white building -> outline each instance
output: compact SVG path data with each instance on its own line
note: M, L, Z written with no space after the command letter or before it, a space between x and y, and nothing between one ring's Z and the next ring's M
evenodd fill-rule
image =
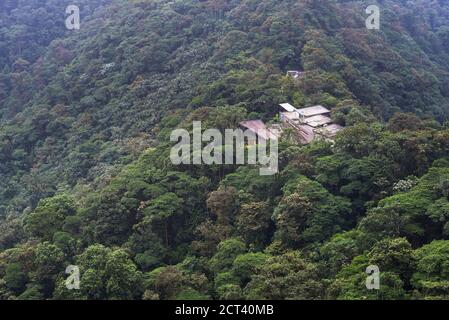
M282 123L286 124L295 129L302 144L307 144L316 139L332 140L335 136L342 128L340 125L331 123L333 122L330 116L330 110L320 105L304 108L297 109L288 103L279 104L284 111L280 112L280 118Z

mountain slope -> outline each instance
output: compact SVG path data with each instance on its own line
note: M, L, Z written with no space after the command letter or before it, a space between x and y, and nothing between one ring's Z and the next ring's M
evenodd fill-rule
M68 31L63 28L65 2L37 1L3 2L0 29L0 108L2 112L0 131L0 298L179 299L183 298L264 299L371 298L364 288L364 271L369 264L378 264L386 273L386 285L373 299L447 298L444 267L427 270L422 261L444 261L448 256L446 171L449 166L449 134L446 124L449 105L449 46L449 5L442 1L381 1L381 30L366 30L365 24L367 1L295 1L291 0L235 1L78 1L83 16L80 31ZM332 109L334 119L347 127L333 145L318 142L308 146L299 146L285 138L280 145L280 173L273 177L259 177L255 168L230 166L174 166L169 160L171 130L181 127L190 129L193 120L203 120L204 128L234 128L242 119L259 118L269 121L276 117L278 103L287 101L299 107L320 103ZM64 271L67 264L79 265L84 285L81 291L65 290ZM305 78L295 82L283 75L292 68L305 71Z

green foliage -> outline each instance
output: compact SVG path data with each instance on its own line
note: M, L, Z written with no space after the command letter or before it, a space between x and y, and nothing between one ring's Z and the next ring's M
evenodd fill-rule
M319 279L319 274L316 265L305 261L297 251L291 251L278 256L268 259L261 267L260 271L248 284L245 289L245 293L248 299L261 299L265 300L294 299L300 300L309 299L317 299L322 298L323 292L323 286Z
M35 210L25 218L25 229L33 236L41 237L44 240L51 240L55 232L56 232L62 228L65 217L75 214L75 205L73 200L70 196L62 194L54 197L45 199L40 202Z
M40 288L35 286L31 286L28 288L20 295L18 297L19 300L42 300L44 297L41 292Z
M215 273L219 273L231 269L232 266L237 256L246 252L246 245L240 240L236 238L231 238L233 239L226 240L222 242L218 245L216 254L211 258L210 263L210 269Z
M27 282L28 281L27 276L22 270L22 266L18 263L14 263L7 266L5 273L4 279L6 287L10 290L16 293L21 293L25 287L25 286Z
M393 195L380 201L378 206L369 211L367 216L360 222L360 228L378 237L390 236L391 237L406 236L409 240L415 243L419 243L443 236L447 219L444 208L447 198L441 187L444 189L444 183L449 175L449 169L445 166L436 166L431 168L427 174L420 178L416 186L405 192Z
M269 238L270 227L272 227L271 218L271 212L270 208L266 202L252 202L248 203L244 203L240 206L240 210L236 218L236 226L239 235L245 239L247 243L252 244L256 246L260 246L265 244Z
M210 300L210 297L199 292L193 289L187 289L182 291L176 296L176 300Z
M352 230L350 231L334 235L328 242L324 243L320 250L320 261L328 274L333 277L344 266L351 263L354 258L362 253L373 244L368 243L372 240L359 230Z
M301 177L286 184L283 189L285 194L274 212L274 216L277 224L277 236L287 245L292 247L297 246L303 246L307 244L328 239L329 237L345 228L345 218L351 211L349 201L345 198L333 196L317 182L312 181L305 177Z
M220 300L239 300L243 299L244 296L242 290L239 285L231 284L225 284L227 285L220 286L217 290L217 292L220 298Z
M258 268L264 264L269 257L268 255L258 252L260 253L249 253L237 256L234 261L232 270L235 275L240 279L240 284L244 285L251 280L252 275L256 274Z
M358 300L402 300L408 298L404 286L404 281L399 274L390 270L391 265L385 264L379 266L380 274L380 285L379 290L369 290L366 286L367 275L365 271L368 266L379 262L378 252L383 244L380 244L366 255L361 255L354 258L350 264L343 267L337 275L329 288L328 293L329 297L333 299ZM404 253L402 242L404 240L400 239L397 241L393 240L393 245L388 252L382 252L383 258L396 261L403 263L411 269L411 265L406 265L409 261L411 256L411 250L407 248L407 242ZM384 245L390 245L391 241L385 240ZM399 248L394 245L399 243ZM393 271L397 267L393 265Z
M449 242L444 240L435 241L420 248L415 251L415 257L417 261L416 271L413 275L412 282L417 290L417 296L421 298L430 299L447 299L449 293L448 290L448 276L449 246Z
M105 267L105 271L108 278L106 284L106 292L109 299L133 299L141 296L142 275L134 264L129 258L126 252L120 249L119 249L112 252L108 255Z
M62 21L68 1L2 1L0 10L0 299L192 299L448 299L449 175L449 132L448 120L449 92L449 5L443 1L383 1L382 29L367 32L359 1L235 0L130 1L88 0L73 1L81 7L82 31L69 33ZM201 121L203 129L216 128L222 131L238 127L242 120L261 119L267 123L279 122L278 103L289 102L298 107L320 104L330 108L334 121L346 127L333 141L316 141L306 146L297 145L288 129L279 142L279 174L261 177L257 166L215 165L173 165L169 159L172 129L192 129L192 121ZM381 273L381 290L365 289L368 265L378 265ZM81 289L69 291L65 285L67 265L79 266ZM287 69L304 71L298 80L284 75Z

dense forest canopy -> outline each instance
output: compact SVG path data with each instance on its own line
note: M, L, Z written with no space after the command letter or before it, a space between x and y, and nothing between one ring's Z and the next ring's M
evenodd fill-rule
M449 7L448 1L256 0L5 0L0 3L0 299L447 299L449 295ZM286 101L298 107L319 104L331 109L333 121L346 127L333 142L316 141L304 147L285 134L279 143L279 174L262 177L254 166L173 165L170 161L170 131L181 127L191 131L193 121L201 121L206 128L236 128L241 120L253 119L276 122L279 104ZM65 27L66 7L72 3L80 7L81 29L69 30ZM381 290L366 290L366 267L376 264L381 272ZM365 8L375 3L381 10L380 30L367 30ZM69 290L65 283L69 264L80 268L81 289ZM302 70L305 75L297 81L285 76L287 70Z

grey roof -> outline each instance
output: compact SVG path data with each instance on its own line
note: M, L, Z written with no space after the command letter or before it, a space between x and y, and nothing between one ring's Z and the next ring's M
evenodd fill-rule
M259 120L248 120L250 121L246 121L240 122L240 125L252 131L253 132L258 136L264 139L265 140L273 139L277 139L278 135L274 132L266 127L266 126L263 121Z
M320 133L329 138L330 138L334 137L337 133L343 129L344 128L340 125L336 124L332 124L328 125L318 129Z
M304 121L307 124L313 127L319 127L328 124L332 123L332 119L326 116L322 115L317 115L306 118Z
M314 106L305 108L297 109L297 112L301 115L305 117L309 117L317 115L326 114L331 112L326 108L322 106L318 105L319 106Z

